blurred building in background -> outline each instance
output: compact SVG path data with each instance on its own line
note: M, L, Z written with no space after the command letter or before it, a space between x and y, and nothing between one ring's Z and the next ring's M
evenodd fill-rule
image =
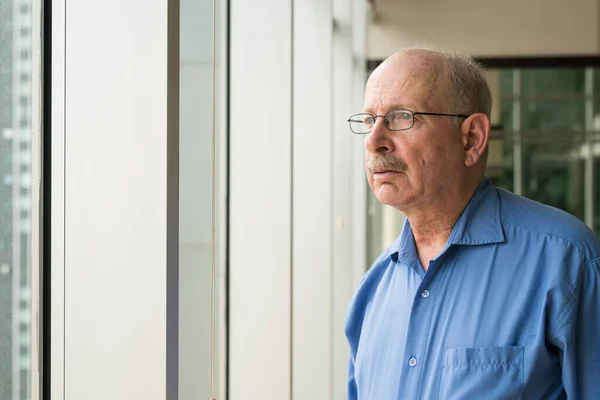
M30 0L0 0L0 26L3 42L0 48L0 270L0 400L15 400L28 399L30 395L30 372L31 288L30 234L31 230L31 114L32 94L31 79L32 69L31 40L32 20Z

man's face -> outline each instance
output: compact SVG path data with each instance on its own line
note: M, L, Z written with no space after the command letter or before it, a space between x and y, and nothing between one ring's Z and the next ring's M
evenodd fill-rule
M461 141L461 133L456 127L456 117L414 115L414 127L403 131L391 131L386 128L382 117L377 119L374 128L364 138L366 172L370 186L379 201L402 210L409 207L418 209L442 200L446 189L457 183L464 168L464 147ZM363 110L374 115L385 115L389 110L402 109L418 112L453 113L458 110L448 110L445 97L446 87L445 75L438 58L431 57L400 54L382 64L369 79L366 90Z

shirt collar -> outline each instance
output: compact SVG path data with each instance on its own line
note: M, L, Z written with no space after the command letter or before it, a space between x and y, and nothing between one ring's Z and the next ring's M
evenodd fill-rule
M444 250L452 245L479 245L504 242L504 235L501 224L500 201L497 189L487 178L483 178L471 199L451 231L449 238ZM399 256L403 259L414 259L417 255L412 231L409 221L405 220L402 232L392 247L391 254L395 261Z
M501 211L499 194L496 187L487 178L483 178L471 200L455 225L448 240L448 244L471 245L478 245L504 242L505 239L501 223Z

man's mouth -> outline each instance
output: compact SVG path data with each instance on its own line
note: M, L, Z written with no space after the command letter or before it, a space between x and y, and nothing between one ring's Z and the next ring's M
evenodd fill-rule
M399 172L394 170L388 169L375 169L371 172L374 174L392 173Z
M383 180L387 178L389 178L398 173L398 171L390 170L385 170L381 169L383 170L374 170L373 173L373 178L377 180Z

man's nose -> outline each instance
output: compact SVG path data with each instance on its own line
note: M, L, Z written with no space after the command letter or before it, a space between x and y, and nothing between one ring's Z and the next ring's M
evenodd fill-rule
M371 153L376 154L388 153L393 151L393 143L391 136L394 132L390 131L385 125L383 117L378 117L375 121L372 131L365 136L365 149Z

